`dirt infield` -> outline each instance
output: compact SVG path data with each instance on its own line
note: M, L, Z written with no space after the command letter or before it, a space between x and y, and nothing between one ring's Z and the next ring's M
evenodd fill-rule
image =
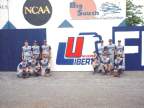
M92 74L91 72L53 72L51 77L34 77L26 79L20 79L16 77L15 72L0 72L0 108L144 108L144 72L125 72L120 78L116 78L109 76L105 76L97 74L93 75Z

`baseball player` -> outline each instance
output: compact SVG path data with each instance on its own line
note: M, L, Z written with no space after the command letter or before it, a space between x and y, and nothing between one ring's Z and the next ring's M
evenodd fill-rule
M28 61L28 70L32 76L33 75L35 74L34 71L35 73L35 68L38 61L36 60L34 56L32 56L32 59Z
M21 60L23 61L19 63L17 67L17 74L16 72L17 77L22 78L28 78L29 76L28 68L28 64L27 64L26 60Z
M35 66L34 75L36 76L40 76L41 74L41 66L39 62L37 62Z
M102 63L105 71L104 70L104 74L106 74L110 72L111 72L112 66L110 62L110 53L109 55L108 47L104 47L104 49L101 60Z
M102 39L100 45L98 48L98 53L101 58L104 48L104 43Z
M46 58L44 57L48 58L50 54L50 47L51 46L47 45L47 41L45 40L44 39L44 44L42 46L42 58Z
M31 59L32 55L31 45L30 47L27 41L26 42L25 40L24 45L22 48L22 59L28 61Z
M40 54L40 46L38 45L36 40L35 40L32 47L32 53L35 59L38 60L39 60Z
M125 60L124 47L125 46L121 45L121 40L118 40L118 45L116 47L116 55L120 55L121 57L122 59L123 57L123 69L125 69Z
M116 47L116 55L120 55L123 56L124 52L124 46L121 45L121 40L118 40L118 45Z
M41 75L44 76L45 76L50 73L50 64L48 58L44 57L43 59L42 57L41 64L41 70L42 68Z
M92 60L92 66L94 70L93 74L97 73L104 72L102 64L99 56L94 52L94 58Z
M122 59L121 55L116 55L116 58L114 64L114 69L113 76L115 77L119 77L123 70L123 57Z
M112 43L112 39L109 39L109 45L107 46L108 48L109 53L110 55L109 54L110 60L110 62L112 66L114 66L114 62L115 52L115 48L116 48L114 44Z

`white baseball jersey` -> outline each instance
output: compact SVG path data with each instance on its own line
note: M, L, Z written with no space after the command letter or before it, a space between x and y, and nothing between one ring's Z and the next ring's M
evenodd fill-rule
M123 59L121 58L119 59L115 59L115 63L114 64L115 68L119 69L123 69Z
M22 69L27 67L27 62L22 62L18 64L17 69L17 70Z
M41 66L44 68L48 67L49 62L48 59L43 59L45 60L41 60Z
M36 66L37 62L35 59L34 60L30 60L30 62L29 60L30 66L34 68Z
M48 54L49 52L49 46L47 45L42 45L42 50L43 54Z
M124 51L124 47L125 46L120 45L116 46L116 53L119 54L123 55Z
M106 64L110 62L109 51L105 50L106 51L103 51L101 58L101 62L104 64Z
M107 46L108 48L109 53L110 55L114 55L115 50L115 46L116 45L112 44Z
M110 63L110 58L106 56L103 56L101 60L103 64L106 64Z
M24 46L22 48L23 55L26 56L31 56L32 55L31 46L26 46L28 47Z
M104 46L99 46L98 49L98 53L101 55L102 54L104 50Z
M36 45L33 45L32 48L33 54L38 54L36 55L40 54L40 46Z

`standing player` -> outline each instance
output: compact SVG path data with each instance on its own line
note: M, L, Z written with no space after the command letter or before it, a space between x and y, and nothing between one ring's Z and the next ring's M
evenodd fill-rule
M40 54L40 46L38 45L36 40L35 40L33 45L32 48L32 53L35 59L38 60L39 60Z
M102 39L101 42L101 43L99 47L98 48L98 53L101 58L104 48L104 43Z
M109 55L110 59L110 62L113 68L114 65L114 61L115 53L115 48L116 48L114 44L112 43L112 39L109 39L109 43L108 47L107 45L108 49L110 56Z
M124 47L125 46L121 45L121 40L118 40L118 45L116 47L116 55L120 55L121 58L123 58L123 70L125 67L125 58L124 51Z
M51 46L47 45L47 41L45 40L44 39L44 44L42 46L42 60L44 58L48 58L50 54L50 47Z
M26 60L28 63L29 59L30 61L32 56L31 45L30 47L27 41L26 42L25 40L24 45L22 48L22 60Z
M120 55L123 56L124 54L124 46L121 45L121 40L118 40L118 45L116 47L116 55Z

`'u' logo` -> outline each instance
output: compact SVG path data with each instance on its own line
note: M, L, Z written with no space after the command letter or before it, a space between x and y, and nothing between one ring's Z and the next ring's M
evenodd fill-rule
M81 57L82 53L83 45L84 41L84 37L77 37L77 39L74 51L73 52L74 42L74 37L69 37L68 40L66 51L65 56L68 57Z

